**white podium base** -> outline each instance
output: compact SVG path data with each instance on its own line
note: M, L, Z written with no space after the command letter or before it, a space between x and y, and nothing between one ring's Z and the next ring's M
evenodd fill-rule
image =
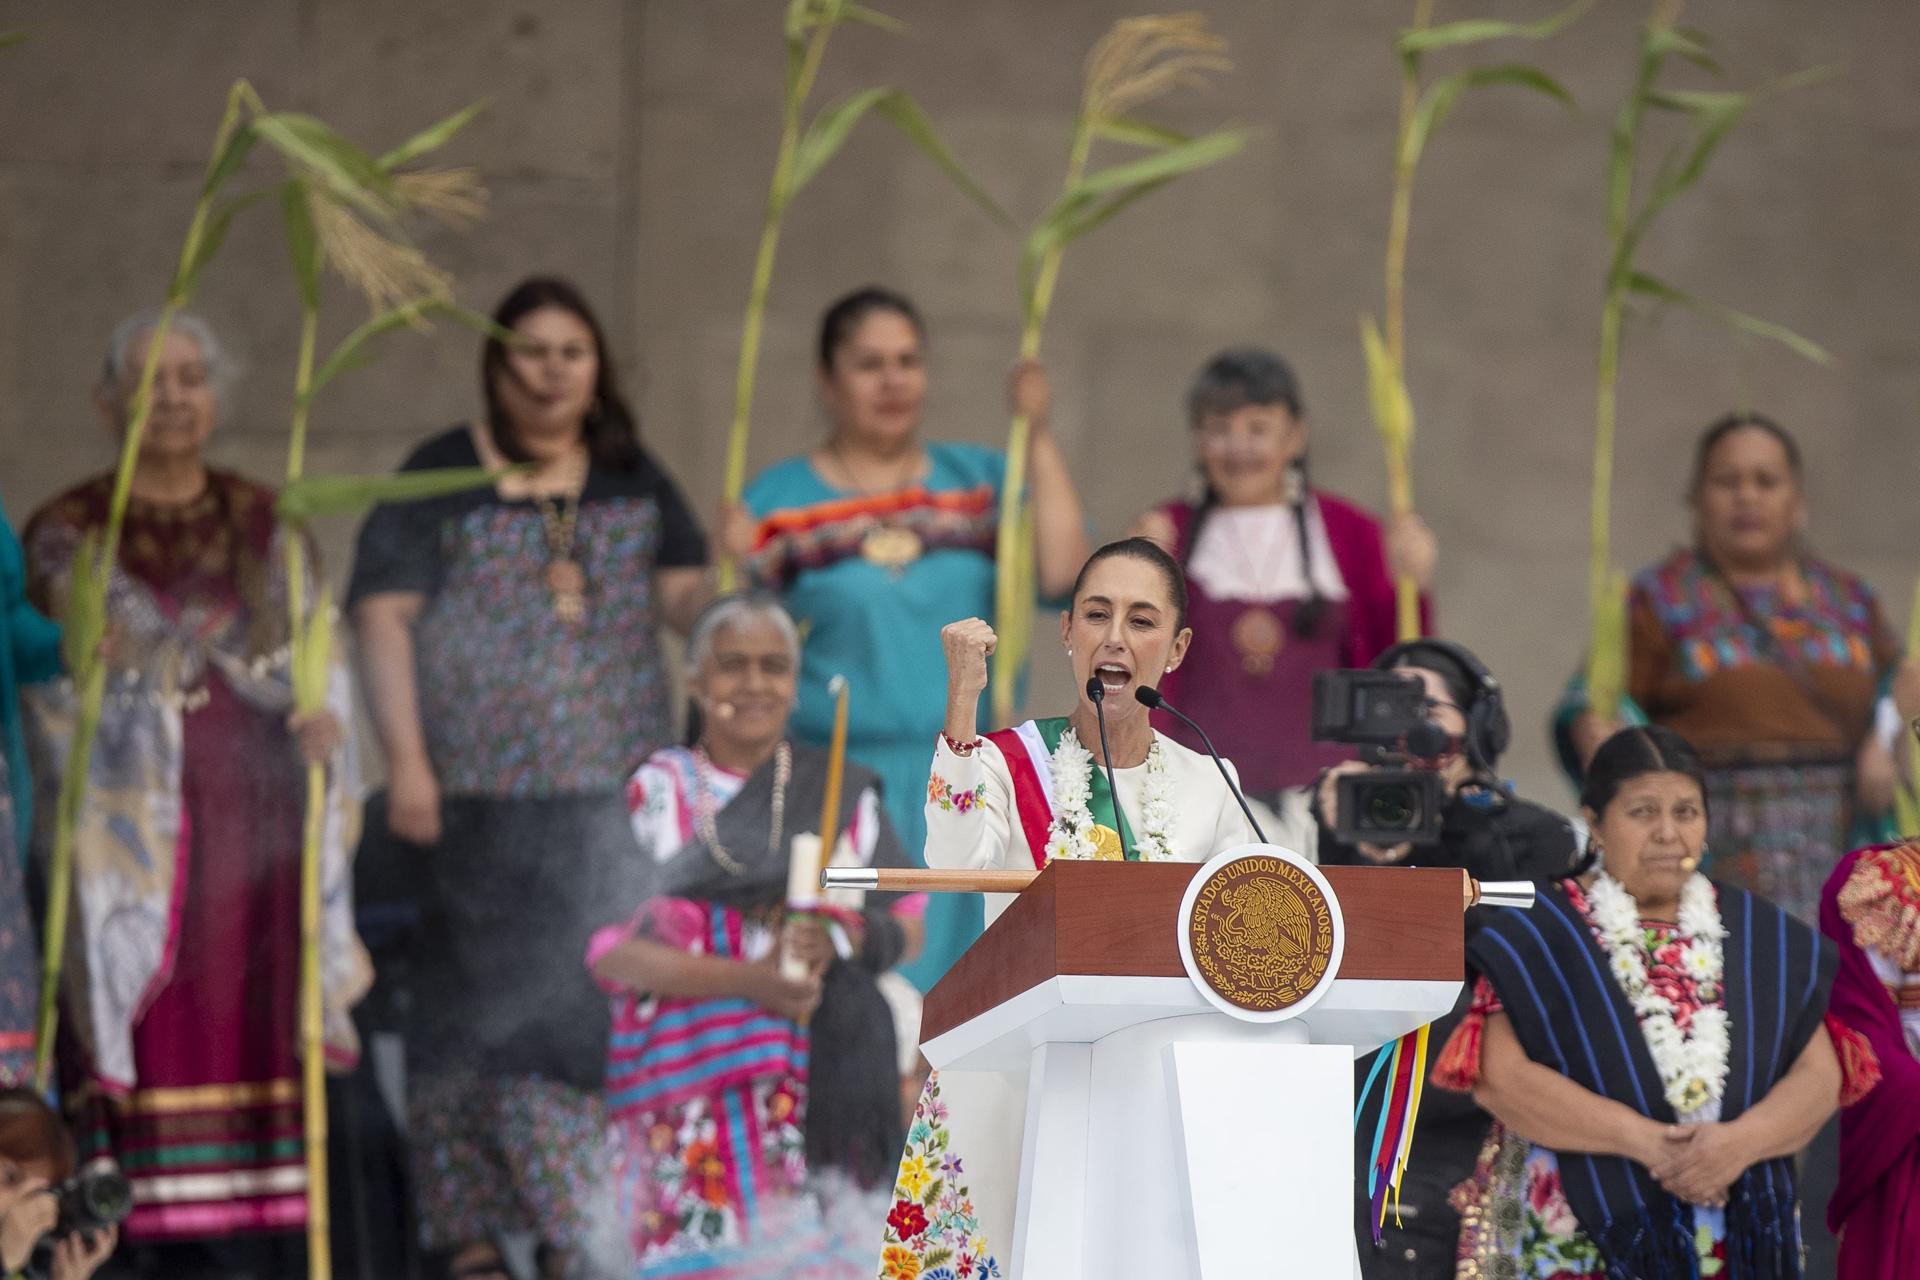
M1093 1044L1049 1044L1034 1049L1028 1086L1013 1235L1002 1255L1014 1280L1149 1280L1239 1280L1263 1276L1336 1277L1350 1275L1353 1257L1350 1194L1353 1053L1347 1046L1305 1044L1305 1028L1258 1027L1200 1014L1154 1021L1108 1036ZM973 1184L1013 1172L976 1166Z
M1060 976L1048 980L922 1045L951 1107L952 1150L965 1158L964 1177L987 1251L1014 1280L1218 1280L1339 1280L1357 1275L1352 1203L1354 1059L1374 1047L1447 1012L1460 992L1458 981L1337 980L1322 1001L1298 1019L1274 1024L1247 1024L1216 1013L1187 978Z

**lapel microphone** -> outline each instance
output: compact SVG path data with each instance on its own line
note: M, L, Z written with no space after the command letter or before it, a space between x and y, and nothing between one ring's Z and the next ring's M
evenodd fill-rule
M1104 720L1104 687L1096 674L1087 680L1086 692L1095 707L1100 742L1114 810L1116 834L1121 844L1123 860L1130 860L1126 832L1126 826L1121 816L1121 802L1118 794Z
M1135 688L1135 699L1147 708L1164 710L1190 728L1200 739L1246 818L1257 839L1263 844L1270 844L1245 797L1205 732L1198 724L1163 698L1157 689L1142 685Z

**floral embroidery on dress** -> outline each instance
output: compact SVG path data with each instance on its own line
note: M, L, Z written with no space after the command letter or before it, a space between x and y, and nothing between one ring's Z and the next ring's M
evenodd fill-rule
M983 782L972 789L957 789L939 774L934 773L929 780L927 792L929 801L945 812L968 813L983 805L987 785Z
M950 1149L949 1111L941 1097L938 1073L930 1077L916 1104L884 1231L879 1280L998 1280L1004 1273L989 1252L968 1187L961 1180L965 1173L962 1158Z
M742 1221L742 1206L748 1198L796 1194L805 1182L803 1085L790 1077L756 1082L749 1089L745 1115L725 1116L703 1096L633 1127L646 1133L645 1151L634 1153L643 1174L633 1233L642 1262L745 1243L754 1224ZM758 1147L755 1167L741 1167L737 1162L743 1147Z

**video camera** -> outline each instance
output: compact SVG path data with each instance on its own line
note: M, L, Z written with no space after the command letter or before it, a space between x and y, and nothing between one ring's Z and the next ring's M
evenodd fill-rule
M1364 773L1341 774L1337 779L1337 820L1333 834L1344 843L1437 845L1447 793L1437 772L1428 762L1447 754L1452 744L1448 735L1428 719L1428 691L1419 677L1394 671L1361 669L1324 671L1314 674L1312 740L1361 746L1363 759L1376 766Z

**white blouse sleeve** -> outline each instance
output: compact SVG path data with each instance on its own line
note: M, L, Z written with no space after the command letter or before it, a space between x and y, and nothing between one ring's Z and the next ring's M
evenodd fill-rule
M1013 805L1010 773L998 748L984 737L970 754L962 756L953 752L942 735L937 744L929 780L925 808L928 835L923 857L928 867L958 869L989 869L1007 866Z

